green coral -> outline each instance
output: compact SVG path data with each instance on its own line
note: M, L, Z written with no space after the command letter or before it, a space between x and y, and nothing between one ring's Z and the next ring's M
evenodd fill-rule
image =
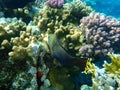
M88 14L93 11L91 7L87 6L85 2L83 2L80 0L72 0L74 1L70 3L66 3L64 6L64 8L68 9L72 15L78 18L79 19L80 19L84 16L90 15Z
M75 24L76 25L77 24L78 25L76 21L78 20L76 19L71 15L70 16L70 12L68 10L64 9L55 9L48 7L46 7L43 11L37 14L34 18L35 25L36 23L40 29L44 31L46 31L50 29L52 33L53 32L54 32L62 26L68 25L66 24L70 22Z
M110 64L106 63L105 62L104 67L108 72L109 73L113 73L111 74L119 75L120 77L120 55L112 54L107 55L110 57L111 61L111 63Z

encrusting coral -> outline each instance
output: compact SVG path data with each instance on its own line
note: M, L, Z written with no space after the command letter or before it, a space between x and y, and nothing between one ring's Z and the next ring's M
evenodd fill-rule
M118 52L120 47L120 29L119 25L120 27L120 22L117 20L110 17L105 16L98 13L91 13L89 16L85 17L84 17L80 20L80 24L81 32L82 32L84 36L85 44L84 46L80 48L80 54L81 54L88 56L92 56L90 57L96 56L100 57L101 56L107 55L108 52Z

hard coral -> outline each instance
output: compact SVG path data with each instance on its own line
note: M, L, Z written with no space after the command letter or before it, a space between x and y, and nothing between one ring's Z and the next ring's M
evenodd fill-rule
M86 5L86 3L85 3L80 0L73 0L73 2L68 3L64 4L64 8L68 9L72 15L78 18L78 20L82 18L84 16L90 15L89 14L91 11L92 13L92 8Z
M56 34L57 38L59 39L62 44L62 46L69 50L71 54L75 56L79 56L79 49L82 44L82 40L83 40L82 34L78 27L78 23L76 18L72 15L71 15L69 10L63 9L54 9L50 7L46 7L48 8L44 8L46 9L37 15L39 16L36 16L33 23L37 24L38 27L44 35L47 34ZM42 19L39 19L40 18Z
M115 75L119 75L120 77L120 55L114 54L109 54L108 56L110 57L111 61L111 63L110 64L106 63L104 65L105 69L110 73L114 74Z
M6 60L8 57L8 53L12 50L12 46L10 42L11 38L13 38L19 35L20 31L25 31L26 27L26 24L21 20L16 19L18 18L0 18L0 56L1 56L0 60L3 61L3 60L8 61ZM3 66L7 66L5 64L5 62Z
M89 16L85 17L83 17L80 21L80 27L85 39L85 43L86 45L79 49L80 53L88 56L100 56L105 55L109 52L117 52L119 50L120 46L120 22L115 19L111 18L112 17L107 17L101 14L97 13L91 13Z
M118 76L113 75L115 74L108 74L105 69L98 69L98 67L94 77L92 78L93 84L92 86L93 90L108 90L106 89L111 90L119 90L120 86L120 77Z
M112 60L112 63L109 64L107 63L104 64L104 68L101 68L101 69L97 66L94 64L90 62L92 61L88 61L85 69L84 73L88 74L92 74L92 84L93 82L92 86L92 90L102 90L100 89L104 90L108 89L111 90L115 90L113 89L119 90L120 86L120 75L118 74L119 72L119 66L117 64L117 59L119 62L118 58L119 60L119 54L118 56L114 56L114 54L110 55L112 54L109 55ZM113 60L114 58L114 62Z
M55 8L59 8L63 6L64 2L64 0L49 0L46 2L47 6L49 6Z
M1 74L0 81L0 88L8 89L8 88L12 90L14 89L27 88L25 89L32 88L34 90L36 90L37 85L35 77L36 73L36 68L33 67L35 66L36 65L34 56L33 55L31 48L33 48L29 46L32 37L30 36L30 32L26 31L26 24L21 20L16 19L18 18L0 18L0 45L1 43L0 48L0 69L1 67L0 76ZM25 77L29 75L30 75L29 78L27 78ZM33 71L32 67L33 68L35 69ZM30 72L31 70L32 68L32 71L33 72ZM27 85L29 84L30 86ZM34 86L33 84L34 82Z

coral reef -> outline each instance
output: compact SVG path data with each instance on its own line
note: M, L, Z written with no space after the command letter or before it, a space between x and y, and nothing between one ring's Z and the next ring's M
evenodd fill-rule
M29 33L25 32L26 28L26 25L20 21L16 19L14 23L14 18L11 23L7 25L5 31L10 30L11 30L11 34L7 33L9 38L4 38L6 39L6 43L4 39L3 38L5 44L2 43L3 46L4 44L4 48L1 48L2 51L7 49L6 44L9 43L8 45L10 45L9 50L5 52L6 56L7 56L6 59L3 55L3 58L0 59L2 62L0 63L1 65L1 71L0 73L2 77L0 79L0 88L4 88L2 89L8 88L12 90L21 89L28 89L32 88L33 89L37 89L36 74L37 71L35 67L36 65L36 63L35 58L33 54L30 46L27 46L30 44L30 40L33 41L30 38ZM21 32L21 36L20 37L16 37L20 34ZM4 24L6 24L5 21ZM33 84L34 82L34 86ZM7 42L8 41L10 42Z
M25 35L26 25L26 24L20 20L19 20L15 18L11 19L12 18L1 18L1 23L0 21L1 29L1 43L0 52L1 57L0 61L1 61L0 65L1 69L0 74L1 75L0 80L0 88L4 89L7 88L14 90L14 89L18 89L22 88L26 89L31 88L35 89L37 88L36 77L35 79L36 74L36 70L37 71L35 67L35 63L33 62L35 59L33 55L30 47L28 47L29 43L29 38L28 38L23 35L23 31ZM21 33L21 37L19 38L20 33ZM31 86L28 86L28 82L29 84ZM32 72L28 72L32 70ZM34 86L33 84L34 82ZM28 77L29 76L31 77Z
M107 63L106 60L104 64L103 63L103 68L100 69L99 67L89 61L88 62L85 69L84 73L88 74L92 74L92 80L93 84L92 86L92 90L102 90L100 89L104 90L108 89L111 90L115 90L113 89L118 90L120 89L120 77L119 70L119 66L117 62L118 61L119 63L120 55L112 54L108 54L108 55L111 59L111 63Z
M80 48L82 44L83 38L82 34L79 28L78 27L78 23L76 18L72 15L71 15L69 10L63 9L55 9L48 7L47 8L38 14L34 17L34 21L31 23L33 23L38 26L38 27L41 31L41 33L46 34L44 35L49 34L51 34L49 33L55 34L62 44L62 46L68 50L71 54L75 56L79 56L80 55L79 52L79 48Z
M85 41L85 45L84 46L79 49L81 50L79 50L81 54L83 54L87 56L100 56L98 57L106 55L109 52L118 52L120 47L120 29L119 25L120 27L120 22L117 20L110 17L105 16L98 13L91 13L89 16L85 17L83 17L80 21L81 25L80 23L81 32L83 33Z
M106 63L101 67L97 66L97 63L105 62L105 60L99 60L97 61L95 57L101 57L105 56L109 52L120 52L120 25L119 21L109 17L96 13L89 13L93 10L89 7L86 4L78 0L74 0L73 2L64 4L64 0L48 0L46 6L46 0L36 0L36 2L28 4L28 5L22 8L11 9L9 8L0 8L0 52L0 90L80 90L86 90L84 89L93 90L100 90L101 88L104 90L107 88L111 90L120 88L119 65L119 56L109 55L110 59L112 60L110 63L106 61ZM95 58L96 62L92 62L95 60L87 60L86 56L93 58Z

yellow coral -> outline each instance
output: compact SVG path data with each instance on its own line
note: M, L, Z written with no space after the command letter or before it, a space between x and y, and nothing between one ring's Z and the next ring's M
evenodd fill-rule
M109 72L107 73L111 73L116 75L120 75L120 55L112 54L107 55L110 57L111 61L111 63L110 64L106 63L104 64L104 68Z
M97 69L94 64L91 63L91 59L89 59L86 64L86 66L84 72L84 73L88 74L92 74L93 78L95 76L96 70Z
M78 29L78 24L79 24L77 19L72 15L71 15L69 10L65 9L55 9L48 7L46 7L43 11L39 13L34 17L34 21L33 23L40 29L42 34L44 35L49 34L55 34L64 48L67 48L65 49L70 51L73 56L80 56L79 49L82 46L83 42L83 36L79 28ZM75 53L72 53L73 52Z

